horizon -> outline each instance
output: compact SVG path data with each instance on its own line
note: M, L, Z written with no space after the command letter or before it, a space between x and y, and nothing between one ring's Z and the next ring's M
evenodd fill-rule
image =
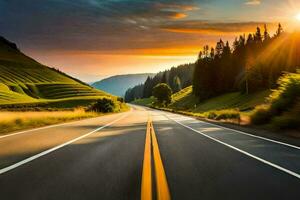
M48 66L57 68L85 82L95 82L116 75L143 73L156 73L178 65L195 62L203 45L214 45L221 38L231 44L235 37L245 33L255 32L256 27L267 23L270 32L274 33L274 28L280 21L286 31L292 31L300 24L299 19L300 3L295 0L276 1L266 0L243 0L237 1L231 0L226 2L219 0L214 1L200 0L194 1L190 0L186 1L179 0L173 1L166 0L148 1L123 0L117 1L110 0L103 2L95 0L84 1L80 0L72 1L53 1L49 0L33 4L31 0L24 2L12 1L0 1L0 24L3 28L0 33L4 37L16 43L21 51Z

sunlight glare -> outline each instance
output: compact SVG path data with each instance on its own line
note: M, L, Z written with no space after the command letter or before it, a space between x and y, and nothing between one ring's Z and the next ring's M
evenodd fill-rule
M298 13L295 17L299 22L300 20L300 13Z

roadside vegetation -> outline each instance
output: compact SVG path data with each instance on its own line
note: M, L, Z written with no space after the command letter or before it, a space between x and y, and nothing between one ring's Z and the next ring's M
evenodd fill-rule
M18 49L16 44L11 42L0 36L0 134L20 130L39 127L59 123L87 118L100 116L106 113L122 112L129 109L123 99L94 88L85 83L62 72L56 69L45 66L25 55Z
M53 109L48 110L40 109L43 111L30 111L25 109L24 111L0 111L0 134L4 134L10 132L27 129L34 128L61 123L78 120L95 117L101 116L108 113L124 112L129 110L129 107L123 102L119 100L107 98L103 98L86 107L81 107L73 109Z
M128 99L137 104L155 107L161 109L214 120L223 120L241 124L247 124L262 125L267 128L276 129L287 129L300 130L300 88L300 84L298 68L300 65L299 58L300 32L288 33L284 32L280 23L274 35L271 36L266 25L261 30L261 27L257 27L256 31L246 36L242 35L236 38L232 45L226 42L221 39L212 47L205 45L199 53L198 59L192 67L185 67L184 75L179 77L175 72L173 67L173 72L169 71L161 72L152 78L148 78L145 83L128 90ZM174 92L171 103L167 105L160 105L156 103L159 100L149 92L152 89L159 83L164 83L170 86ZM181 77L184 77L186 83L191 83L184 86ZM187 71L192 72L192 76L190 77ZM183 69L180 65L176 70Z
M275 90L271 94L268 99L268 104L257 107L251 116L251 120L253 124L259 124L257 125L265 124L269 124L272 128L281 129L296 129L300 130L300 73L287 73L281 77L278 81L279 87Z
M101 114L93 112L87 112L83 109L77 109L73 111L56 111L26 112L7 112L9 111L0 112L0 134L21 130L40 127L70 121L77 120L94 117L100 116Z

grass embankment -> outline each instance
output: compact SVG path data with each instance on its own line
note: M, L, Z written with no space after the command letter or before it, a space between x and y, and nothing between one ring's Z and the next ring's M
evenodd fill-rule
M44 111L36 112L38 111L16 112L12 112L6 111L0 112L0 135L10 132L22 130L26 129L35 128L61 123L78 120L102 116L104 113L90 112L86 112L84 108L77 109L68 111ZM129 107L125 104L118 101L115 105L113 112L109 112L111 113L122 112L128 111ZM109 113L105 113L105 114L109 114Z
M0 135L5 133L14 131L27 129L40 127L48 125L51 125L64 122L77 120L94 117L101 116L102 114L91 112L86 112L82 109L76 109L78 110L71 111L39 112L0 112Z
M261 106L257 107L251 116L251 119L254 124L261 125L266 125L272 128L279 129L289 129L300 130L300 73L290 73L282 76L278 81L279 87L273 91L269 98L268 104Z
M239 92L235 92L226 94L200 102L198 100L192 93L192 85L172 95L172 102L169 106L164 108L159 108L166 110L176 112L193 116L206 118L220 120L232 120L240 122L241 119L245 123L249 122L249 116L252 110L258 105L265 103L265 99L270 93L270 91L263 91L252 94L240 94ZM153 97L145 99L139 99L133 102L134 103L139 105L150 106L155 106L155 99Z

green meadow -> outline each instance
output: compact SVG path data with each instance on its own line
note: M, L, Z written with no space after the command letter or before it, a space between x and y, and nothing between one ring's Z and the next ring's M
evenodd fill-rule
M72 108L78 106L85 106L100 98L107 97L116 99L116 97L102 91L94 88L68 75L53 68L50 68L41 64L29 57L25 55L14 46L14 44L2 38L0 41L0 107L5 108L34 107L39 107Z

